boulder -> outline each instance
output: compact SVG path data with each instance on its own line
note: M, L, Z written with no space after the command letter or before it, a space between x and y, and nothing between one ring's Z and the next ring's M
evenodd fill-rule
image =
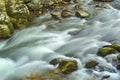
M103 47L108 47L113 48L119 52L120 52L120 45L116 44L111 44L113 45L107 45Z
M78 69L78 65L76 60L62 60L59 64L56 70L54 71L57 72L55 71L63 73L64 74L69 74L77 70Z
M85 11L79 10L81 11L76 11L75 14L76 17L83 18L88 18L89 16L89 14Z
M104 57L110 54L114 54L118 52L118 51L113 48L107 47L102 47L104 48L99 48L97 55Z
M7 38L11 36L11 34L10 30L7 25L3 24L0 24L0 38Z
M88 61L85 65L85 68L91 69L89 68L95 68L99 63L98 62L94 60L92 60Z
M10 36L13 32L14 31L13 26L11 22L9 17L6 12L0 12L0 36L1 38L5 38L10 37Z
M63 10L61 13L61 17L66 18L74 16L73 15L73 13L67 10Z
M51 59L50 64L55 65L59 64L58 65L56 69L55 72L56 73L58 73L69 74L77 70L78 68L78 64L76 60L71 60L65 59L57 58L52 60Z

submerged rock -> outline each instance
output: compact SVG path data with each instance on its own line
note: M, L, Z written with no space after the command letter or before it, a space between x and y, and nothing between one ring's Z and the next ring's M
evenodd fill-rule
M107 79L111 76L109 75L106 75L102 76L101 80Z
M97 55L104 57L110 54L114 54L118 52L118 51L113 48L107 47L102 47L104 48L99 48Z
M90 61L85 64L85 68L94 68L100 63L96 62L98 61L92 60Z
M120 69L120 63L118 63L116 67L119 71Z

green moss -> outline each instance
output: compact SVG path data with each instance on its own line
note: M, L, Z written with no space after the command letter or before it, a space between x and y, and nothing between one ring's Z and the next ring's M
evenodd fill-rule
M100 56L104 57L110 54L118 53L116 52L118 51L113 48L108 47L104 47L99 49L97 54Z
M66 74L72 73L72 72L77 70L78 68L77 61L75 60L62 60L59 64L58 68L61 73Z
M20 19L15 19L13 23L14 25L14 27L21 29L25 28L28 23L28 20L23 18L18 18Z
M7 24L9 29L12 35L13 32L14 34L14 28L12 23L9 23Z
M111 47L115 49L119 52L120 52L120 45L116 44L112 44Z
M11 36L11 33L7 25L1 24L0 25L0 37L5 38L7 38Z
M120 52L120 45L116 44L111 44L113 45L107 45L103 47L108 47L113 48L119 52Z

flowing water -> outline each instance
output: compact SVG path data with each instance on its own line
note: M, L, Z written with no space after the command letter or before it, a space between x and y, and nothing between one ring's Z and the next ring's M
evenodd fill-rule
M99 48L105 45L111 44L111 41L115 43L120 44L120 15L119 6L120 2L119 0L114 2L110 5L107 3L106 5L110 8L93 8L92 4L91 6L90 4L88 9L88 7L84 8L92 14L90 18L86 19L82 19L74 17L63 19L58 21L52 20L50 19L50 15L48 14L45 15L37 18L33 23L32 27L19 31L9 39L4 41L0 41L0 80L19 80L26 75L37 72L44 73L48 71L56 69L55 68L55 66L49 64L49 60L50 61L55 58L63 58L68 59L77 60L79 68L79 69L71 74L67 75L68 79L69 80L120 80L120 74L119 70L116 69L114 64L111 59L117 56L116 54L107 56L108 57L103 58L96 55L98 48ZM99 64L104 70L102 71L101 72L99 68L95 70L91 70L84 68L85 63L91 59L99 62ZM104 75L109 75L110 77L106 79L102 79ZM86 6L91 1L93 0L86 0Z

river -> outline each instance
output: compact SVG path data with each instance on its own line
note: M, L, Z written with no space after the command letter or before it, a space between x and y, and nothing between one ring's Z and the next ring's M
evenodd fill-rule
M56 69L55 68L54 66L49 64L49 60L50 61L55 58L61 58L77 60L79 68L79 69L71 74L67 75L68 79L69 80L120 80L120 73L111 62L110 62L113 57L117 56L116 54L105 57L109 60L109 63L106 59L96 55L97 52L100 47L111 44L111 42L116 42L114 43L120 44L120 14L119 7L120 1L116 1L116 4L115 2L110 5L108 2L107 6L110 8L95 8L97 9L92 8L93 6L86 7L85 9L89 11L92 14L90 18L86 19L82 19L74 17L62 19L60 20L51 20L49 14L44 15L39 17L33 21L32 26L31 24L29 28L22 30L18 31L9 39L4 41L0 41L0 80L22 80L21 78L28 74L30 74L34 72L38 72L43 73L52 70ZM104 67L104 71L100 71L99 68L96 70L91 70L84 68L85 63L92 59L98 61L101 66ZM110 75L110 77L106 79L101 78L105 75ZM86 0L86 4L90 4L89 3L91 0Z

